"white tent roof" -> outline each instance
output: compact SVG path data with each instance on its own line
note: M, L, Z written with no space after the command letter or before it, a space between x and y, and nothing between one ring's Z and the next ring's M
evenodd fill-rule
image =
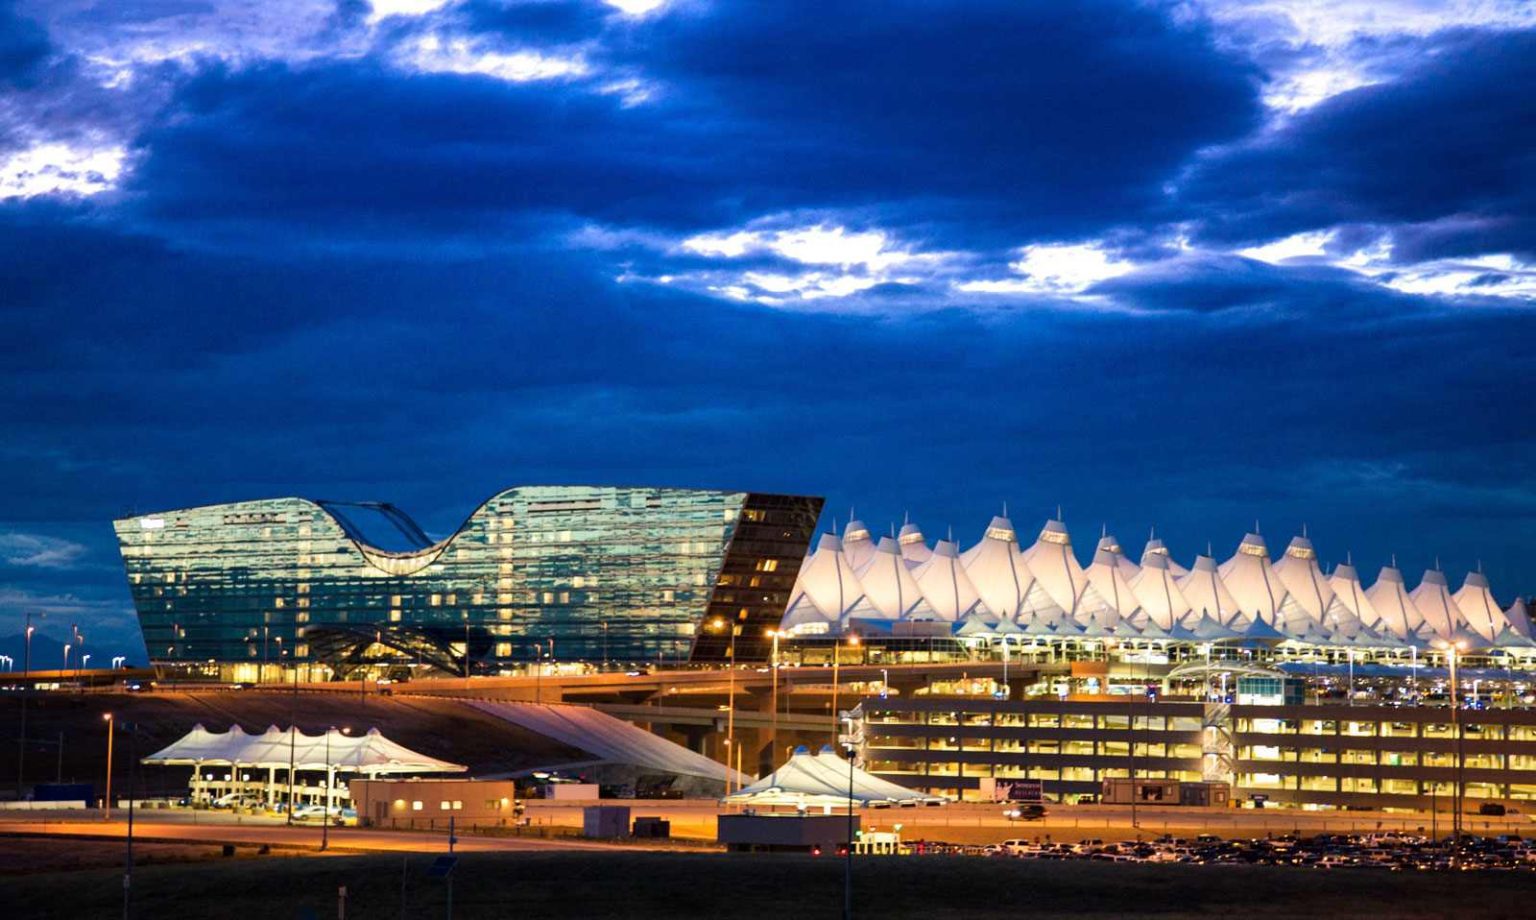
M956 545L945 539L936 544L929 560L915 567L912 573L928 605L939 620L954 622L980 608L980 596L960 562Z
M967 574L987 609L999 617L1009 620L1016 618L1023 607L1035 580L1018 546L1015 530L1008 518L994 517L981 540L960 556Z
M309 735L290 729L285 731L273 726L261 735L251 736L236 726L226 733L210 733L199 723L182 739L143 759L142 763L164 765L217 765L288 768L290 764L300 770L324 770L329 767L341 772L376 774L401 773L462 772L465 767L413 752L385 738L375 727L362 735L348 735L334 729L319 735Z
M842 539L843 552L851 567L857 570L871 559L876 549L869 530L861 520L851 520L844 529Z
M911 567L927 561L932 554L918 525L908 522L903 525L898 536L898 543L900 547L902 556Z
M1364 594L1380 618L1380 625L1397 637L1411 641L1421 641L1426 638L1421 633L1424 623L1424 618L1407 591L1401 571L1394 566L1384 566L1373 584Z
M827 748L814 756L804 747L799 747L787 762L764 778L723 799L724 803L744 805L817 807L823 805L847 805L851 801L858 806L897 804L915 804L948 801L942 797L926 795L872 775L856 767L851 768L852 795L850 799L850 763Z
M1431 569L1426 571L1418 587L1411 592L1410 596L1435 638L1477 645L1487 643L1487 639L1466 628L1466 618L1453 599L1444 573L1438 569Z
M1135 576L1139 570L1139 565L1128 558L1119 542L1113 535L1106 532L1099 540L1096 551L1105 551L1111 553L1115 558L1117 566L1121 571L1127 581Z
M1144 556L1141 568L1129 584L1143 610L1147 613L1149 620L1165 630L1173 630L1191 611L1190 604L1178 586L1171 561L1166 555L1150 553Z
M1488 579L1480 572L1472 572L1467 575L1463 585L1451 598L1464 617L1467 627L1486 641L1492 642L1507 628L1512 625L1491 593Z
M1242 612L1239 621L1262 620L1288 636L1300 636L1311 632L1314 625L1299 604L1289 599L1289 593L1272 568L1266 542L1256 532L1245 535L1231 558L1220 566L1220 572L1231 594L1237 601Z
M1142 567L1147 566L1148 557L1154 555L1160 555L1168 561L1168 569L1176 579L1188 573L1189 569L1181 565L1171 557L1171 554L1162 540L1154 536L1150 538L1145 545L1141 562Z
M1197 557L1191 570L1182 578L1178 580L1178 586L1188 602L1195 618L1207 617L1224 626L1230 623L1239 616L1241 608L1226 585L1213 558L1208 555L1202 555Z
M893 537L881 537L875 552L864 565L855 571L867 604L883 619L933 618L919 587L908 566L901 557L899 545Z
M823 534L816 549L802 566L791 594L791 599L780 627L790 633L822 632L837 628L862 597L862 590L852 568L843 553L841 541L834 534Z
M1342 638L1352 637L1361 631L1362 626L1353 610L1339 598L1318 564L1316 551L1308 538L1304 535L1293 538L1282 557L1271 568L1289 595L1321 632L1327 634L1339 634Z
M1133 619L1141 606L1119 562L1125 558L1102 545L1096 550L1094 558L1084 573L1089 583L1108 606L1116 611L1122 619Z
M1527 639L1533 639L1532 631L1528 606L1522 598L1517 597L1510 607L1504 611L1505 616L1509 623L1512 631L1517 635Z
M1336 565L1329 577L1329 586L1333 591L1335 596L1355 617L1364 627L1374 631L1382 619L1371 603L1360 581L1357 570L1351 563Z
M1064 524L1058 520L1048 520L1036 540L1023 554L1025 562L1036 577L1037 583L1054 604L1080 625L1085 623L1080 614L1083 609L1097 609L1105 603L1096 591L1091 590L1085 573L1072 552L1070 536Z

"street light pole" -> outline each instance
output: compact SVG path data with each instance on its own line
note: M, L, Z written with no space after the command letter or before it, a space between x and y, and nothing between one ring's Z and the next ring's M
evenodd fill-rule
M114 731L115 725L112 713L104 713L103 718L108 723L107 754L107 763L103 820L110 820L112 803L111 795L112 779Z
M772 640L771 663L771 698L770 767L777 764L778 693L779 645L780 631L776 629L768 629L767 634Z
M328 831L330 823L330 817L333 781L331 771L330 744L332 733L336 731L335 725L331 725L326 729L325 746L325 766L326 788L322 819L322 839L320 849L324 853L328 848Z
M32 613L27 611L26 615L24 654L23 685L21 701L21 724L18 745L17 800L23 799L24 793L24 783L23 779L27 724L27 707L31 690L30 675L30 645L35 628L31 624Z

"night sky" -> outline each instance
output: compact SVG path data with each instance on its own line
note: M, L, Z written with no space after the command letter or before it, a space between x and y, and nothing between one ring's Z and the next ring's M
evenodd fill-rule
M94 651L142 653L109 521L125 513L274 495L394 501L442 536L491 493L518 483L643 483L812 493L828 497L826 527L855 511L878 532L907 512L930 534L972 542L1004 502L1026 540L1060 504L1084 554L1106 524L1136 557L1152 525L1185 563L1210 540L1222 559L1257 519L1276 552L1305 524L1327 563L1352 554L1368 583L1395 552L1412 585L1438 555L1454 584L1481 559L1502 602L1536 589L1536 7L1524 0L1241 0L1234 2L945 3L339 0L0 0L0 609L0 636L19 632L23 611L48 612L43 631L62 637L78 621Z

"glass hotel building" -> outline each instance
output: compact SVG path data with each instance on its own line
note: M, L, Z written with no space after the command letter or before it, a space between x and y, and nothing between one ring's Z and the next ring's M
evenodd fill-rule
M676 663L725 659L731 630L709 628L719 618L740 627L736 656L747 659L767 657L765 630L778 626L823 503L820 498L668 488L523 485L486 500L450 537L434 542L407 515L391 505L280 498L222 504L129 517L113 522L150 660L161 669L238 679L293 662L321 676L347 677L364 669L419 667L450 673L489 672L533 659Z

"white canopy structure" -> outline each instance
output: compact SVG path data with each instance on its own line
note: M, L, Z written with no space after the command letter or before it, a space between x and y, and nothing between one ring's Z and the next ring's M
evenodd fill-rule
M1150 621L1165 631L1173 631L1191 613L1191 607L1177 583L1171 560L1164 554L1147 553L1137 574L1130 582L1130 586Z
M1014 621L1021 613L1032 590L1043 593L1043 589L1036 588L1034 575L1023 558L1013 526L1006 517L993 517L981 540L960 557L967 574L988 610L1003 620Z
M1326 577L1312 542L1304 532L1272 563L1264 540L1257 532L1246 534L1230 559L1218 565L1208 553L1183 570L1156 536L1149 539L1139 567L1126 558L1117 540L1106 532L1086 569L1077 559L1065 524L1049 519L1029 548L1021 548L1016 528L1005 515L992 518L979 541L964 550L950 539L929 547L916 523L904 523L899 536L871 540L866 525L852 520L842 536L823 534L799 571L780 628L797 636L836 634L862 623L883 631L898 621L938 621L976 641L1007 635L1048 639L1109 638L1203 641L1239 638L1307 645L1378 649L1423 647L1436 638L1463 641L1468 648L1536 648L1526 616L1501 611L1482 573L1473 573L1453 596L1437 569L1411 594L1395 565L1384 567L1375 584L1365 590L1353 564L1340 565Z
M1188 602L1196 619L1207 618L1223 626L1227 626L1239 617L1241 609L1237 601L1227 587L1213 558L1207 554L1197 557L1190 571L1178 581L1178 586Z
M1419 586L1409 594L1424 619L1425 624L1436 639L1461 643L1464 648L1486 647L1487 641L1465 626L1466 618L1453 599L1444 573L1437 568L1426 570Z
M893 537L881 537L875 552L863 566L854 571L862 589L865 603L879 618L889 620L918 619L932 619L936 618L924 599L921 591L908 566L901 556L899 545Z
M864 594L852 567L842 552L842 543L834 534L823 534L816 549L801 567L781 627L790 634L813 634L837 631Z
M1536 636L1533 637L1528 607L1523 599L1517 597L1510 607L1503 612L1510 626L1501 637L1504 644L1519 647L1536 647Z
M1096 551L1094 559L1084 573L1090 587L1097 596L1103 599L1102 609L1113 612L1113 623L1107 617L1101 620L1114 631L1122 622L1136 629L1147 620L1147 614L1142 611L1137 597L1119 563L1124 558L1111 549L1104 547L1102 539L1100 546ZM1090 616L1100 616L1097 610L1082 611Z
M1258 533L1247 533L1232 556L1219 567L1222 578L1241 609L1240 617L1231 624L1246 627L1263 622L1289 638L1302 638L1315 641L1326 637L1320 623L1312 620L1301 606L1293 600L1271 565L1267 544Z
M916 524L908 522L901 527L898 537L898 543L900 547L902 556L911 567L927 561L932 554L920 529Z
M1372 605L1360 581L1357 571L1351 562L1335 566L1328 583L1338 601L1350 612L1362 628L1374 634L1380 634L1381 626L1381 617Z
M1354 613L1337 595L1318 564L1316 551L1308 537L1304 534L1293 538L1282 557L1271 568L1291 598L1302 610L1318 631L1340 644L1353 644L1350 640L1362 632L1363 627Z
M938 620L956 622L973 612L986 613L980 609L980 596L961 564L956 543L941 539L936 545L929 559L913 569L912 573L928 606Z
M1145 545L1141 562L1142 567L1147 566L1149 556L1158 555L1167 560L1167 568L1175 578L1179 578L1187 574L1189 570L1172 559L1170 552L1162 540L1151 536Z
M249 735L236 725L224 733L213 733L198 723L187 735L163 749L142 759L143 763L153 765L207 765L288 769L292 765L295 770L333 770L371 775L421 773L464 772L466 767L414 752L386 738L375 727L360 735L350 735L335 729L315 736L271 726L261 735Z
M1400 638L1415 644L1422 644L1429 638L1423 634L1424 619L1407 591L1401 571L1393 565L1382 567L1375 583L1366 592L1366 597L1379 616L1381 626Z
M851 567L856 570L864 565L872 558L876 548L869 530L862 521L852 520L844 528L842 539L843 552Z
M788 806L800 808L839 807L861 807L944 803L948 799L921 793L875 776L849 764L828 747L813 756L804 746L797 748L787 762L760 780L721 800L725 804L751 806Z
M1046 522L1035 543L1023 552L1024 560L1036 577L1042 589L1055 605L1072 617L1076 617L1079 607L1089 586L1086 575L1072 551L1070 535L1063 523L1054 519ZM1102 599L1095 594L1087 606L1097 607Z
M1501 635L1512 628L1511 622L1492 595L1488 579L1482 572L1472 572L1467 575L1463 585L1451 598L1462 615L1468 628L1490 644L1497 644Z

